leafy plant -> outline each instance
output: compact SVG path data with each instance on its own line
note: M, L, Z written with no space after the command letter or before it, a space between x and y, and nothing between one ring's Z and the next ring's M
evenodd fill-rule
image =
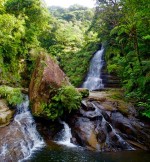
M147 102L138 102L138 103L139 108L143 108L145 109L141 111L143 116L145 116L149 118L150 118L150 99L148 99Z
M76 110L80 108L81 102L81 98L82 98L80 93L72 86L64 86L60 88L57 93L49 102L50 103L42 103L42 105L41 105L47 117L53 120L61 116L66 112L66 113L70 113L72 110Z
M149 51L149 32L150 32L148 19L149 15L147 2L144 0L137 3L135 2L137 1L123 0L118 1L114 0L110 1L105 0L105 1L98 0L97 9L93 22L93 29L98 32L98 34L103 42L107 42L107 47L105 57L107 65L108 72L115 74L119 77L127 99L135 103L136 106L138 102L139 104L138 106L143 108L141 114L150 118L150 109L149 105L150 105L149 101L150 95L150 69L149 62L150 58Z
M9 104L14 106L15 105L20 104L23 100L23 96L20 89L18 88L14 88L6 86L0 86L0 95L1 97L6 99Z

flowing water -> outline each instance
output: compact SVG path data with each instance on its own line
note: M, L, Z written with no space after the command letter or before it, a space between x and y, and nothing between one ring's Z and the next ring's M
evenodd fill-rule
M70 129L68 124L66 122L62 121L59 122L62 124L63 124L64 128L59 134L59 137L56 142L59 144L64 145L70 147L77 147L72 143L71 142L72 134L71 133L71 129Z
M47 146L44 148L35 152L31 158L26 161L26 160L23 162L149 162L150 157L150 153L146 151L128 151L108 152L104 153L93 151L89 151L84 148L76 146L77 147L71 147L74 146L74 145L70 143L70 140L72 136L71 133L71 131L67 123L61 121L61 124L65 125L63 131L60 132L60 136L63 138L60 138L58 142L48 141L47 142Z
M57 141L47 141L47 145L43 148L34 152L30 159L26 160L23 161L26 162L149 162L150 156L150 152L144 151L133 151L132 147L129 146L112 128L113 132L118 136L119 142L123 144L123 147L126 147L128 151L107 152L103 152L89 151L84 148L75 145L71 143L72 133L71 135L71 130L66 122L62 121L59 123L63 124L64 128L59 134ZM95 107L97 106L93 105L95 108L95 113L100 115L100 111ZM108 122L104 118L102 122L107 123Z
M1 134L2 139L0 149L0 162L7 162L16 161L14 162L21 161L22 159L26 159L28 158L32 155L34 151L38 150L43 147L45 146L45 144L43 140L39 134L36 129L36 126L33 118L29 110L29 101L27 96L25 96L25 101L21 104L17 106L17 112L14 118L14 122L13 120L6 128L2 128L3 130L3 132Z
M103 59L104 49L102 46L101 50L97 51L92 59L91 59L89 71L87 75L86 79L82 86L84 88L86 88L90 90L96 90L104 88L104 85L102 81L101 74L101 70L103 66L104 61Z
M49 146L48 146L37 152L32 156L32 158L24 162L149 162L150 156L150 152L142 151L130 151L112 152L102 153L98 152L88 151L78 147L73 148L69 148L61 145L56 145L52 143L50 143Z
M20 145L16 145L19 146L20 150L23 155L24 160L20 160L20 161L27 162L149 162L150 157L150 153L145 151L126 151L106 153L102 153L93 151L89 151L84 148L76 146L71 143L71 137L72 139L71 131L67 123L61 121L61 125L62 123L64 125L64 129L60 132L60 138L55 142L51 141L47 141L46 145L43 140L37 131L36 128L34 121L28 107L29 103L28 98L25 99L27 100L17 107L17 113L14 120L14 126L18 125L17 129L20 129L22 134L23 134L24 139L16 139L16 142L19 141ZM0 155L1 157L6 156L4 157L8 156L8 147L10 147L6 144L2 146L1 145L1 150ZM17 162L19 160L14 159L6 160L6 161L1 159L0 161L8 162L11 161ZM13 131L9 133L13 134ZM14 127L11 129L15 129ZM15 146L14 149L16 149Z
M22 152L25 158L31 157L30 156L35 150L40 148L44 146L44 142L40 135L39 134L36 129L36 126L32 116L29 110L29 101L27 95L25 101L21 104L17 106L17 113L14 119L15 123L16 121L20 127L22 134L24 135L24 139L20 142L22 148Z
M95 113L98 115L99 114L102 118L102 125L105 126L106 131L108 127L111 129L111 134L112 134L116 137L117 141L117 143L111 139L109 134L108 133L107 131L107 137L106 144L110 145L112 143L117 146L118 146L124 150L136 150L129 144L120 136L109 122L107 122L104 116L100 110L101 109L98 109L96 105L93 103L92 104L95 109Z

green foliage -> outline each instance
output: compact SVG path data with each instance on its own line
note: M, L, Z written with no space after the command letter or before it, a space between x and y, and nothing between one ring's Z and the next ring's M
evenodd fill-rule
M77 52L69 52L65 54L67 55L60 55L60 65L69 78L71 82L74 86L80 86L83 81L86 74L88 70L89 66L90 59L92 58L94 52L92 51L96 51L98 49L98 45L94 44L96 43L91 43L84 46L83 49ZM69 63L68 61L66 65L66 60L69 60Z
M97 49L92 47L89 51L87 46L97 40L95 32L91 31L87 32L94 13L92 9L90 9L78 5L74 5L67 9L58 7L53 7L49 8L50 14L43 4L41 0L0 0L0 29L1 27L0 36L0 84L6 84L12 86L24 86L28 87L30 81L30 77L35 64L35 61L41 50L45 50L58 59L60 65L67 74L71 79L72 83L77 86L82 82L85 73L88 67L88 63L92 53ZM66 62L70 57L71 63L68 62L68 68ZM80 69L79 67L83 61L83 65ZM79 56L82 59L78 59Z
M20 89L18 88L14 88L6 86L0 86L0 97L5 98L9 104L14 106L15 105L20 104L23 100L23 96Z
M74 4L76 5L73 5L68 8L63 8L55 6L49 7L49 10L52 15L58 19L62 19L69 22L70 21L74 22L81 21L84 23L85 23L92 20L92 19L94 15L93 9L89 9L89 8L78 5Z
M31 72L30 68L34 66L30 65L34 63L31 62L36 59L33 57L32 52L33 48L37 50L37 55L39 52L39 48L40 50L39 43L40 45L39 39L39 35L48 27L48 23L50 16L47 10L42 5L40 0L8 0L6 1L0 1L0 29L1 27L0 36L0 82L1 84L18 85L16 86L21 85L23 79L24 80L29 80L30 74L31 76ZM21 74L26 73L26 76L25 76Z
M89 30L90 22L92 20L93 16L93 10L88 8L76 5L74 5L66 9L58 7L50 7L49 9L52 15L54 15L57 20L55 20L54 28L52 29L55 29L55 33L51 33L48 35L52 35L51 40L53 41L48 40L46 41L47 37L44 42L48 42L46 47L49 52L57 58L59 62L61 67L70 79L71 83L75 86L79 86L82 83L87 71L88 71L89 63L93 53L98 49L98 45L95 43L98 42L97 33Z
M142 111L141 111L143 116L145 116L149 118L150 118L150 98L149 100L148 98L147 103L143 102L138 102L139 109L140 108L144 108L144 112Z
M150 111L149 103L150 93L150 68L149 63L150 55L148 47L149 47L149 34L150 30L149 25L149 17L150 15L148 9L148 4L146 0L140 1L138 3L134 0L123 0L117 1L113 0L111 1L103 0L98 0L98 5L95 14L92 26L92 29L98 32L98 34L103 42L107 41L107 48L105 57L107 64L108 71L111 73L115 73L120 78L123 87L126 93L126 97L131 101L133 101L136 105L138 102L139 110L141 106L144 108L141 112L144 116L150 117L149 113Z
M69 114L72 110L76 110L80 108L81 102L81 94L72 86L63 86L63 87L59 89L57 93L50 101L50 103L42 103L42 105L41 105L44 111L44 112L48 118L54 120L63 115L64 113L69 112Z

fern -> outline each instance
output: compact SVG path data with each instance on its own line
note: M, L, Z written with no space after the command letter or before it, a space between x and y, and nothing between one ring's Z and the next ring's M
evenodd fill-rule
M44 104L46 103L42 103L42 105L41 105L44 111L44 112L49 119L54 120L63 115L65 111L66 112L70 112L69 113L73 110L78 110L76 109L80 108L81 102L81 98L82 98L80 93L72 86L64 86L60 88L57 93L50 101L50 103Z

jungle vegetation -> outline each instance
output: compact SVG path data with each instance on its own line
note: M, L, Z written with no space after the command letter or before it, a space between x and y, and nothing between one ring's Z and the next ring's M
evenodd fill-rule
M149 51L150 33L150 29L149 20L150 14L149 10L150 6L147 0L98 0L95 9L91 9L77 5L73 5L66 9L59 7L51 7L47 8L43 2L39 0L0 0L0 85L6 85L14 87L28 87L37 56L40 55L40 51L48 53L53 56L70 79L71 83L75 86L80 86L85 77L89 65L89 61L94 53L99 49L99 45L103 42L106 50L105 59L107 63L107 69L109 73L117 76L120 80L121 85L125 92L125 98L137 105L141 114L150 118L150 55Z

